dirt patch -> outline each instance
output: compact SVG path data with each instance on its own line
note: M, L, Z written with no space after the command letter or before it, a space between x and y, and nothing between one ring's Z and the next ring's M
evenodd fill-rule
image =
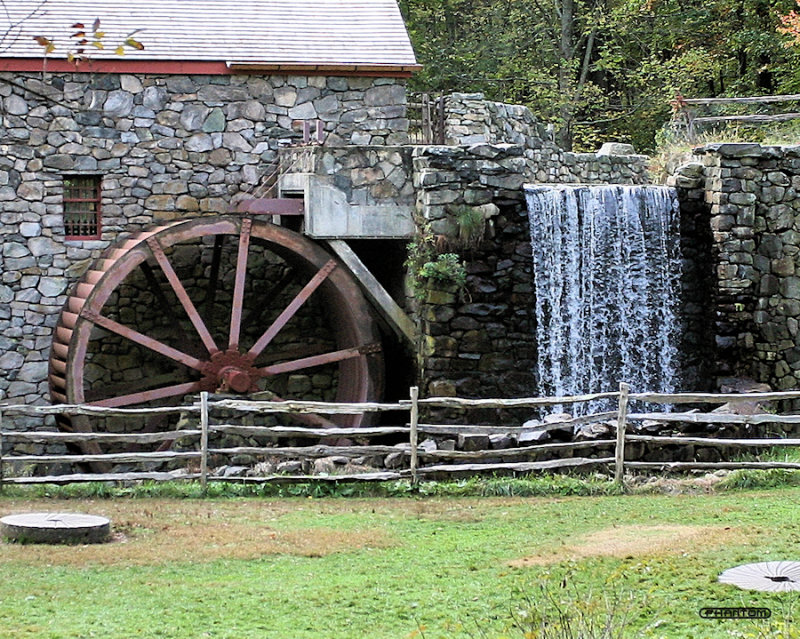
M0 542L0 561L69 566L96 565L150 565L171 562L204 562L219 559L251 559L269 555L289 555L313 557L368 548L388 547L396 543L385 532L378 530L345 530L322 527L286 528L278 522L290 509L286 504L266 504L260 501L214 503L149 500L145 502L62 502L48 501L42 504L27 502L17 511L82 512L104 515L111 518L114 535L110 543L80 546L26 545Z
M512 567L522 567L552 564L567 560L578 560L595 557L612 557L623 558L657 554L681 554L728 544L742 536L739 530L729 527L664 525L648 526L632 526L611 527L568 540L562 546L540 554L526 557L508 562Z

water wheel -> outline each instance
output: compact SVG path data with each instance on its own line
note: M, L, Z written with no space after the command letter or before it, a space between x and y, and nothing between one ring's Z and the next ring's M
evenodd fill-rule
M49 383L53 402L115 407L182 403L185 396L204 391L247 395L258 392L271 398L318 399L352 402L376 400L382 391L383 361L378 332L368 305L352 277L324 249L299 234L258 219L239 217L203 217L160 225L131 235L108 248L75 285L60 315L51 348ZM313 425L333 425L321 416L307 415L298 418ZM335 419L341 425L359 425L363 416L353 415ZM60 426L72 430L95 429L73 420Z

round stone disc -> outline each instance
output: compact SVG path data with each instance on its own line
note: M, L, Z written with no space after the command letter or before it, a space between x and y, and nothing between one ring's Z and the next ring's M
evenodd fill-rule
M740 588L764 591L780 592L800 590L800 562L794 561L771 561L744 565L726 570L719 577L719 582L734 585Z
M5 540L24 543L43 543L48 544L71 543L98 543L106 541L110 534L110 520L104 517L77 513L24 513L0 518L0 532Z

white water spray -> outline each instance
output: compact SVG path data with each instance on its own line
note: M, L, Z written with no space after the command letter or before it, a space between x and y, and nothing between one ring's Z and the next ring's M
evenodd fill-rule
M634 391L673 392L679 379L677 342L681 263L678 205L675 190L667 187L610 185L606 186L529 186L527 194L534 264L538 357L538 395L561 396L617 390L620 381L629 382Z

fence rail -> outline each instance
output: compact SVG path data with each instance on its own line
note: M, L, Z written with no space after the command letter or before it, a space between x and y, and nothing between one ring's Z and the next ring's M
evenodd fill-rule
M631 423L654 420L666 423L749 425L775 424L792 426L800 423L800 414L764 414L748 415L690 412L629 412L630 401L660 404L768 402L800 399L800 391L732 394L690 393L632 393L624 382L619 391L567 397L503 399L468 399L448 397L419 398L418 388L410 388L410 399L392 403L343 404L299 401L264 402L226 399L210 401L208 393L201 393L197 402L188 406L160 408L122 409L80 405L33 406L0 404L0 485L9 484L152 480L156 481L199 480L205 489L209 481L234 481L248 483L282 483L312 481L380 481L409 478L414 483L425 477L486 472L534 472L603 466L613 468L615 481L622 484L626 469L673 471L750 468L800 469L800 463L748 461L635 461L626 459L625 447L629 443L695 446L729 449L765 449L777 446L800 446L800 438L783 437L735 438L670 435L641 435L627 432ZM499 449L459 450L432 450L420 445L419 436L517 435L531 430L529 426L432 424L419 423L420 408L463 409L520 409L592 402L599 400L616 400L618 409L535 426L539 431L571 428L589 423L604 422L614 431L614 439L543 443ZM407 467L370 473L317 475L273 475L262 477L227 477L212 475L209 465L210 456L225 457L242 454L281 459L313 459L332 456L349 458L390 455L399 452ZM2 420L12 415L41 416L56 415L131 416L167 413L196 419L200 427L151 433L61 432L5 430ZM211 422L211 414L220 411L241 415L344 414L399 411L408 412L409 422L401 426L348 427L252 426ZM199 472L129 471L33 476L9 476L4 472L11 464L85 464L186 462L195 465L199 459ZM195 443L197 450L76 454L44 454L14 453L19 444L162 444L177 440ZM269 437L272 445L215 446L209 443L210 435L236 435L252 438ZM336 446L323 443L331 438L357 438L364 441L381 437L403 437L407 443L398 445L366 444ZM538 455L589 450L590 456L537 460ZM308 445L280 446L277 441L288 438L322 440Z
M768 114L761 113L710 115L700 115L705 110L733 105L760 106L789 102L800 102L800 94L757 96L733 98L729 97L709 98L695 98L689 99L678 95L672 102L674 110L673 121L673 127L681 127L685 128L687 138L691 141L695 141L697 125L737 122L747 124L760 124L789 121L800 118L800 112L788 112Z

